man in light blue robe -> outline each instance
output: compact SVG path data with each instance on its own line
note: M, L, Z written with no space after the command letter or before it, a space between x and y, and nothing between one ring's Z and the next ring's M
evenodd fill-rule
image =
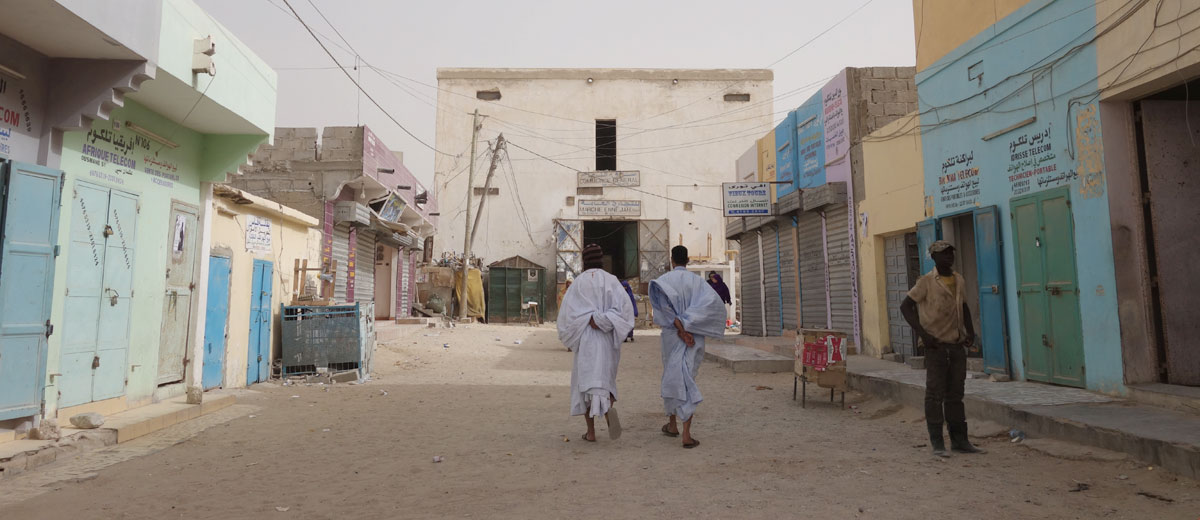
M618 279L602 269L603 253L599 246L590 243L582 252L584 270L576 277L564 296L557 319L558 337L568 349L575 352L571 381L571 412L573 416L584 415L587 426L583 441L596 442L594 418L602 416L607 419L610 439L620 438L621 426L614 405L617 399L616 381L621 344L634 327L633 309L628 295Z
M701 277L686 270L688 251L684 246L676 246L671 250L673 270L652 281L649 286L649 295L653 309L654 323L662 328L662 349L663 369L661 392L669 422L661 428L665 435L673 437L681 434L676 421L682 421L683 447L691 449L699 445L699 440L691 435L692 415L703 398L696 384L697 373L704 357L705 338L722 337L725 329L726 309L718 293Z

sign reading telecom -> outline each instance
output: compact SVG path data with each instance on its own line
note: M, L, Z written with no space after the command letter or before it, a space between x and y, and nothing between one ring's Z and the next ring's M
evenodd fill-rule
M731 217L758 216L767 216L771 215L770 183L764 182L737 182L733 183L723 183L723 201L724 215Z

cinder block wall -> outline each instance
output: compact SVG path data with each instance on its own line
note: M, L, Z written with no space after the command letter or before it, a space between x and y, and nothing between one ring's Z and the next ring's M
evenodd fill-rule
M328 192L337 188L330 184L361 175L363 151L363 129L359 127L327 127L322 131L319 143L317 128L276 128L274 142L264 144L251 156L252 164L242 175L231 178L228 184L254 194L294 208L321 220L324 214L324 199Z
M915 83L916 67L871 67L849 69L848 88L851 101L851 158L855 202L865 199L865 183L862 138L918 109L917 89Z

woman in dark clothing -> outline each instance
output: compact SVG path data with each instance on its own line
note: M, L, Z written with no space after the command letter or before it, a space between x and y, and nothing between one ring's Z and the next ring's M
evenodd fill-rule
M717 272L710 272L709 274L708 281L709 285L716 291L726 305L730 305L732 304L730 292L728 286L723 281L722 277Z
M630 299L633 306L634 317L636 318L638 315L638 308L636 299L634 296L631 286L627 280L621 280L621 284L626 291ZM633 343L634 339L633 330L631 330L626 340Z

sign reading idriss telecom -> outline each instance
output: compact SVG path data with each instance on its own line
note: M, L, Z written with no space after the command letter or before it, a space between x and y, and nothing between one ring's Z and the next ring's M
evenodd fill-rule
M723 201L724 215L730 217L761 216L771 216L771 196L770 183L764 182L736 182L734 183L723 183Z

